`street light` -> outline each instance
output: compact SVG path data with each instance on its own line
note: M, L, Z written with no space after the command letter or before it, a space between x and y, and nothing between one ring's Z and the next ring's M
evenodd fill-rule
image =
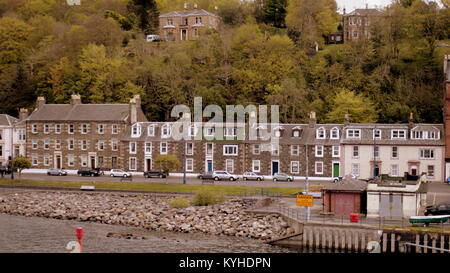
M14 170L13 166L14 160L14 146L13 141L14 139L15 123L13 120L13 125L11 135L11 154L9 160L10 158L11 175L11 179L14 180Z

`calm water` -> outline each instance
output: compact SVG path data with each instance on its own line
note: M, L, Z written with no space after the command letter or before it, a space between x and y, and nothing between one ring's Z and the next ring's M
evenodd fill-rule
M234 253L275 253L306 252L292 249L271 246L255 240L223 236L216 236L200 234L186 234L182 233L150 231L145 229L94 223L90 223L34 217L14 216L0 213L0 252L39 253L47 252L54 253L68 253L66 246L68 242L76 240L75 235L75 228L80 227L84 228L83 252L101 252L114 253L123 252L128 253L132 252L161 253L219 253L223 252ZM105 236L111 232L117 234L132 234L147 239L128 239Z

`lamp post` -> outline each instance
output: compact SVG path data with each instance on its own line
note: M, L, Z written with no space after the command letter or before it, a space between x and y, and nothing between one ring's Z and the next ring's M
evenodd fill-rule
M13 122L12 130L11 135L11 148L10 152L11 154L10 158L11 174L11 179L14 180L14 170L13 166L14 160L14 143L13 145L15 126L15 122Z
M309 192L309 178L308 180L309 172L309 165L308 148L308 144L306 144L306 177L306 194L310 193ZM311 214L310 207L308 206L306 207L307 211L307 221L311 220L310 219L310 212Z
M187 149L186 145L186 141L184 138L183 145L184 143L183 152L183 184L186 184L186 147Z

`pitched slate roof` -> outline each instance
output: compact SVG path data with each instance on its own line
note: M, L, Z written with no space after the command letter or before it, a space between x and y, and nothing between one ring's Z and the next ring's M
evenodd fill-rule
M0 126L11 126L15 123L19 121L18 119L6 114L0 114Z
M125 121L129 116L129 104L77 104L73 105L69 104L45 104L33 111L27 120L34 121L109 121ZM145 121L147 120L139 106L138 109L138 121Z
M177 17L196 16L203 16L201 15L208 16L212 16L216 17L218 16L205 10L201 9L202 10L198 10L180 11L174 11L169 13L163 14L159 16L160 18L171 17Z
M344 126L344 131L342 137L342 144L357 145L433 145L440 146L444 145L444 129L442 124L414 124L411 130L418 131L424 130L427 131L440 131L440 139L411 139L409 132L410 132L408 124L361 124L353 123L347 126ZM346 129L361 129L361 139L354 139L346 138ZM391 130L396 130L394 129L405 130L406 132L406 139L391 139ZM373 133L374 129L381 130L381 139L373 140Z
M352 12L344 15L345 16L369 16L380 15L381 13L382 12L376 9L356 9Z

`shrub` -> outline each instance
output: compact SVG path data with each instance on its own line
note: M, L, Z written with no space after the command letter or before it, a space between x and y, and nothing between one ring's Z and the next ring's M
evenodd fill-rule
M223 202L227 199L224 193L222 192L217 193L210 190L204 189L202 189L196 193L193 199L193 205L198 206L205 206L219 203Z
M170 201L170 206L173 208L185 208L189 207L190 204L189 199L182 197L176 197Z

